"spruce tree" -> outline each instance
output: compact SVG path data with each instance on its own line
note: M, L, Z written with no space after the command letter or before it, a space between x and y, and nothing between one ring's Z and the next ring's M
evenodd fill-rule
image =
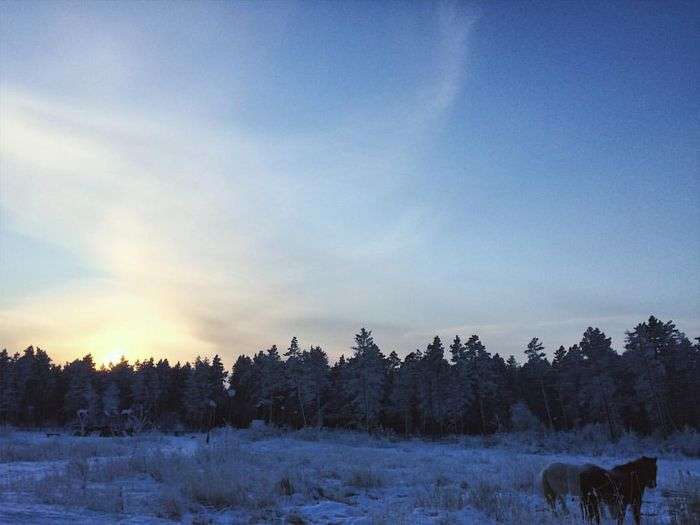
M363 328L355 337L355 344L352 348L354 353L348 364L345 380L346 387L352 403L356 410L359 417L358 423L361 423L368 432L373 429L380 414L382 391L385 379L385 368L384 357L372 337L371 332Z
M548 428L552 429L554 427L548 392L547 382L551 365L550 365L545 356L544 347L538 338L533 338L528 344L524 352L527 357L527 361L523 368L523 373L527 383L528 390L527 395L527 399L533 407L541 407L544 418L547 423Z
M618 408L616 404L617 392L614 373L617 367L618 356L611 347L611 340L600 329L589 327L584 334L579 346L584 362L584 383L580 392L582 405L588 407L588 413L593 415L595 420L604 422L608 428L610 440L615 440L617 435Z

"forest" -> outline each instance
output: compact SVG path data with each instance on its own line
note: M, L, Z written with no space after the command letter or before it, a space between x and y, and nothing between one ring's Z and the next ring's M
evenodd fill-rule
M309 426L362 429L374 433L433 436L452 434L486 434L527 429L572 430L592 424L601 425L613 441L626 432L666 435L685 428L700 429L700 337L692 341L670 321L664 322L652 316L626 333L623 351L617 352L603 330L588 327L577 345L556 348L550 360L540 339L533 337L524 349L525 361L490 353L476 334L464 340L457 335L449 344L436 337L424 348L409 353L402 359L393 351L386 356L375 343L371 332L363 328L355 336L351 354L331 364L325 352L317 345L303 350L294 337L285 351L274 346L251 356L239 355L229 373L218 356L171 365L167 359L118 363L97 367L90 354L63 365L56 364L44 350L30 346L21 353L0 352L0 423L24 428L75 425L79 411L91 419L128 411L136 416L142 429L177 430L204 430L223 425L246 427L255 419L265 420L268 424L293 428Z

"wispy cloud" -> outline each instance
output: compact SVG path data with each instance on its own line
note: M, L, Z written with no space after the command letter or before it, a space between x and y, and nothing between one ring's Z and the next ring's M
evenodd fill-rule
M529 129L525 143L517 132L492 141L504 124L483 116L509 115L508 97L489 97L484 88L469 92L472 60L490 74L500 72L470 52L473 30L482 20L486 46L494 17L462 2L397 6L378 3L340 10L326 4L144 4L132 9L109 3L5 3L0 5L2 83L0 89L0 261L3 282L12 281L0 297L0 344L14 350L31 343L45 346L61 360L93 350L99 359L122 348L134 357L152 353L179 358L219 352L227 358L296 336L306 343L319 343L336 355L350 347L353 330L366 323L385 349L410 350L425 343L436 332L445 338L477 331L495 352L517 352L530 336L539 336L549 345L574 342L585 325L599 323L620 343L624 331L652 311L662 317L686 316L686 330L698 330L691 299L677 299L697 287L686 233L694 215L687 192L683 195L652 173L657 164L679 175L678 152L642 158L651 185L635 188L639 169L607 153L584 169L576 164L595 148L579 141L594 129L593 121L552 137L546 129ZM38 263L32 250L45 248L65 271L47 277L55 261L45 260L41 283L21 282ZM626 215L621 224L608 204L623 196L641 205L644 217ZM628 175L605 200L598 197L600 182L618 171ZM661 243L648 261L641 229ZM660 128L643 139L658 146L668 130ZM378 19L358 29L344 15ZM542 148L528 158L527 143L548 144L553 137L553 149ZM546 93L522 103L536 114ZM648 187L666 196L652 205L647 198ZM564 182L580 176L581 186L562 192ZM568 93L560 93L558 103L569 108ZM521 73L536 85L542 75ZM621 132L636 136L638 130L622 125ZM565 161L565 147L580 152ZM656 275L671 268L677 270L662 280ZM629 267L629 257L640 261L639 269ZM26 260L33 261L24 272L16 269ZM593 252L585 268L579 258ZM554 162L541 158L549 150Z
M440 80L436 85L432 105L436 112L444 111L450 107L461 91L467 74L467 65L468 39L471 31L479 16L473 6L459 2L441 4L438 15L441 40L437 59L440 70L439 76Z
M104 279L78 279L51 290L36 291L27 283L27 294L4 300L0 308L0 341L13 348L32 343L48 346L64 359L89 350L102 355L122 348L134 355L158 353L184 358L203 353L221 352L229 355L288 339L296 329L310 342L317 336L332 346L340 344L337 319L396 327L396 314L388 310L383 287L391 287L399 267L406 265L430 228L419 205L403 210L391 195L405 183L415 146L428 134L435 111L445 111L458 94L463 77L466 40L470 22L449 12L440 12L441 44L432 98L422 116L396 121L394 117L411 113L400 103L413 103L409 97L387 107L383 114L354 114L330 133L262 136L236 127L133 109L126 105L98 108L64 101L64 97L41 95L22 87L2 86L2 192L3 226L31 237L62 246L104 274ZM352 291L364 281L375 287L371 298ZM398 260L398 266L379 268L377 262ZM401 134L383 134L380 130L399 126ZM120 69L129 57L120 55Z

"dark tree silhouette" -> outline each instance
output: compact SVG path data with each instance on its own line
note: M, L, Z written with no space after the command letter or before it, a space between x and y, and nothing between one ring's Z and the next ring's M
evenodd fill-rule
M19 353L0 352L0 423L19 426L72 425L87 432L126 412L136 430L150 427L164 429L188 428L206 430L225 423L245 428L254 419L297 428L310 425L393 431L403 434L488 433L516 428L574 429L590 424L602 425L614 441L626 430L646 434L659 431L666 434L688 427L700 429L700 360L700 339L691 340L670 321L663 322L653 316L627 333L623 354L614 351L610 339L598 328L588 327L577 345L556 348L550 362L540 341L533 337L524 351L527 360L521 367L514 356L491 355L477 335L473 335L465 342L457 335L450 346L450 363L445 358L445 350L438 336L423 351L415 350L402 359L393 351L386 358L368 330L362 328L356 336L350 359L341 356L333 365L319 345L303 351L294 337L283 360L275 345L250 357L240 354L228 375L219 356L195 359L193 363L171 365L167 360L120 361L97 369L90 354L61 366L55 364L44 350L31 346Z

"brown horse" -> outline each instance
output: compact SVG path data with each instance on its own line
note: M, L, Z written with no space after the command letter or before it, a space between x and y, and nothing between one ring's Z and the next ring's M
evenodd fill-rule
M626 512L627 506L631 505L636 525L641 524L641 506L644 492L646 488L656 488L657 459L643 456L637 460L606 470L596 466L591 466L581 472L580 477L581 503L584 514L589 521L600 523L600 504L604 502L619 525L623 523Z

